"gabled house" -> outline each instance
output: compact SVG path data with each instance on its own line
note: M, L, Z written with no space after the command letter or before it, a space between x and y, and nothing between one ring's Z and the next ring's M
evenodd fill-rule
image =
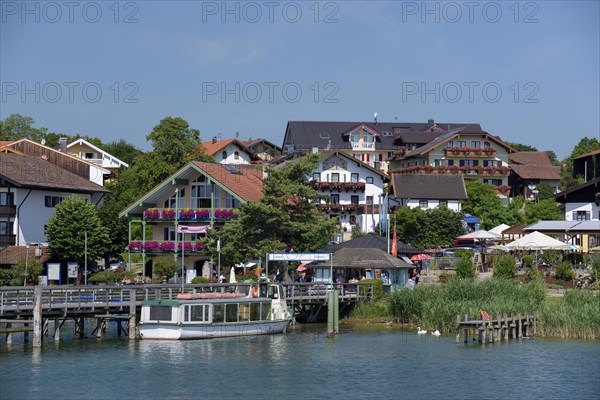
M85 140L85 139L80 138L66 145L66 149L67 153L78 158L83 159L108 170L113 170L121 168L127 168L130 166L116 157L110 154Z
M562 206L566 221L600 221L600 177L573 187L572 187L553 196ZM597 229L600 231L600 222Z
M208 154L214 157L215 161L222 164L249 164L262 161L255 153L248 150L239 140L235 139L218 140L215 136L211 142L203 142L202 145Z
M246 149L248 151L254 154L264 161L270 161L280 156L282 152L280 147L264 139L256 138L258 139L251 139L244 141L239 141Z
M92 204L100 206L105 195L109 190L79 175L58 166L39 156L32 156L8 151L0 153L0 247L16 245L24 246L30 243L46 243L45 226L49 218L54 215L54 209L64 197L75 194L83 198Z
M509 155L509 164L511 171L508 182L511 187L512 196L517 196L522 195L528 198L535 199L536 185L542 183L548 184L553 188L555 193L557 192L560 180L560 166L553 166L549 156L544 152L516 152Z
M582 176L586 182L600 177L600 149L584 154L573 159L573 177Z
M433 174L392 174L392 194L396 204L413 208L419 207L425 210L434 208L444 206L456 212L461 211L461 202L467 199L467 194L462 174L449 175Z
M477 125L470 125L455 129L451 129L440 135L430 142L412 150L403 149L395 154L389 161L389 173L402 174L418 173L448 175L461 174L466 179L479 179L486 183L493 185L499 193L505 195L509 194L508 177L511 171L508 165L509 154L516 152L513 148L495 136L484 131Z
M26 138L11 142L4 142L3 146L0 142L0 151L5 153L9 152L19 154L27 155L44 159L60 168L72 173L99 185L103 185L107 176L111 174L109 170L100 166L68 154L66 148L66 141L62 141L60 150L55 149L36 142Z
M146 264L146 258L169 255L175 257L179 266L184 264L185 278L188 282L201 273L203 264L209 260L202 252L202 245L196 240L205 235L207 228L219 229L227 222L237 217L236 211L244 202L259 202L262 196L262 170L253 169L248 167L239 169L231 165L197 162L190 162L133 203L120 213L119 217L127 217L131 220L130 225L135 224L152 227L152 237L145 237L146 229L142 229L144 236L132 241L130 230L129 252L141 253L146 268L145 275L152 276L152 263ZM213 268L216 272L217 266Z
M395 152L403 150L411 150L424 145L450 130L467 125L468 124L459 124L435 123L432 119L425 123L391 122L348 122L302 121L289 121L287 125L283 143L283 150L284 154L296 152L305 153L314 149L330 151L338 150L347 152L353 157L375 168L385 172L388 168L388 159L393 156Z
M354 226L358 226L363 233L372 232L381 220L384 186L390 180L384 173L354 158L346 152L338 151L320 152L319 167L313 172L312 179L316 189L327 200L322 200L319 206L328 218L339 218L342 232L346 232L345 236L349 237Z

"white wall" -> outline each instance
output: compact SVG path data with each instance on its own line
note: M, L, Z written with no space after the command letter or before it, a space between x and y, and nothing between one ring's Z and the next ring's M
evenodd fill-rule
M67 192L43 190L36 190L22 189L16 189L15 194L15 205L17 209L17 214L14 225L15 233L17 236L17 245L23 246L27 243L45 243L48 241L44 233L44 228L48 221L55 213L55 209L50 207L45 207L45 196L55 196L66 197L73 194ZM76 194L89 201L91 201L90 195L84 194Z
M219 163L228 164L250 164L250 157L248 153L242 149L235 145L231 144L225 147L227 148L222 149L214 156L215 160ZM223 159L222 154L223 150L227 152L227 158ZM235 154L236 150L238 152L239 158L235 160Z
M565 203L565 220L570 221L574 220L573 217L573 212L580 211L586 211L591 213L590 219L598 221L600 219L599 215L600 211L600 207L596 206L595 203Z
M97 184L103 187L105 170L101 169L94 165L90 165L89 179L90 181Z
M448 209L453 210L451 211L459 212L461 208L461 203L457 200L448 200L447 205ZM420 199L407 199L409 200L404 199L402 203L407 206L411 208L416 208L420 207ZM429 209L433 209L439 206L439 200L428 200L428 204L427 208L423 208L424 210Z

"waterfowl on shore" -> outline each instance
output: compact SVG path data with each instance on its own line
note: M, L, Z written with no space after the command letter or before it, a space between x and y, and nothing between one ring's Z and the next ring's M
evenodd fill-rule
M439 336L442 334L439 332L440 331L436 329L433 333L432 331L432 335L435 336Z
M427 330L422 330L420 329L422 328L418 327L417 333L421 335L422 334L426 334L427 332Z

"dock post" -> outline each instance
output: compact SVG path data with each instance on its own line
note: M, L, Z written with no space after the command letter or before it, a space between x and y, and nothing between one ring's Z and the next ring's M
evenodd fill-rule
M464 334L464 343L468 343L469 337L469 333L470 329L465 323ZM466 313L464 316L464 320L465 322L468 321L468 316Z
M56 317L54 319L54 341L56 342L60 341L60 331L61 327L60 322L60 318Z
M456 321L456 330L455 328L456 337L455 342L458 343L460 342L460 316L461 315L457 314Z
M331 290L328 294L328 303L327 305L328 309L327 330L327 337L332 337L334 332L334 321L333 323L334 315L334 308L333 304L334 300L334 294Z
M504 316L504 339L508 341L509 337L509 322L508 317L505 313Z
M130 301L129 308L129 329L128 336L130 340L136 339L136 289L129 289L129 297Z
M517 328L518 338L521 339L522 337L522 318L521 314L518 315Z
M43 321L42 314L42 287L39 285L34 285L34 296L33 303L34 307L33 312L33 347L42 347L42 322Z
M339 334L339 294L337 290L333 290L334 296L334 313L333 328L334 334Z
M6 335L6 345L8 346L12 345L13 338L12 333L11 331L10 333L10 328L12 328L12 324L7 322L5 326L7 330L8 331Z
M514 340L517 336L516 335L516 324L514 318L511 313L510 320L511 336Z

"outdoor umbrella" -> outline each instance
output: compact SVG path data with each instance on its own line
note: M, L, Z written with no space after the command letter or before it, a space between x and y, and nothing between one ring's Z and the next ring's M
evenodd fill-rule
M230 276L229 284L230 283L237 283L235 275L235 271L234 267L231 267Z
M484 230L478 230L462 236L458 237L460 239L494 239L494 240L503 238L502 237L502 235Z
M301 272L304 271L305 271L309 268L306 265L306 263L303 263L298 266L297 271Z
M426 254L416 254L418 255L414 255L411 257L410 258L411 261L420 261L432 259L430 258L432 257Z
M569 245L544 234L537 231L535 231L514 241L505 246L510 250L573 250Z

